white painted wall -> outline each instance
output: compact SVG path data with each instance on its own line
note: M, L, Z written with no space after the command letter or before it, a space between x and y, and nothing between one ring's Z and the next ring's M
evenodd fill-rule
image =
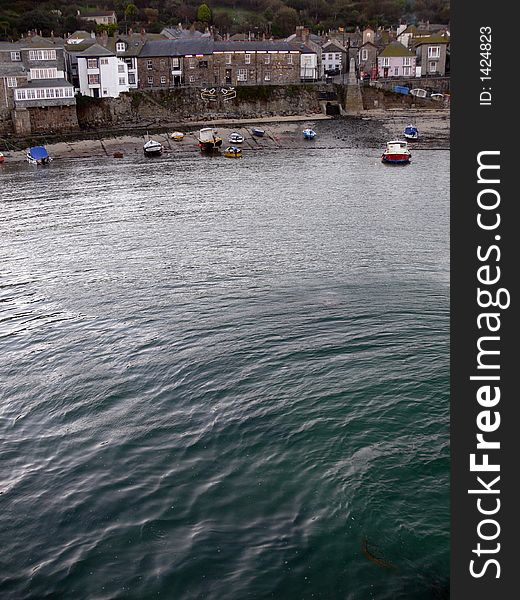
M88 59L93 57L84 57L78 56L78 70L80 90L81 94L94 97L96 87L99 91L99 97L119 97L120 92L129 92L128 75L128 68L125 62L115 56L97 57L97 68L88 68ZM99 75L99 84L89 84L89 75L95 75Z

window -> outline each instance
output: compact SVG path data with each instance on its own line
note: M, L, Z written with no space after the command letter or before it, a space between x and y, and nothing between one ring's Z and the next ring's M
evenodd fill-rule
M292 54L288 54L287 57L287 64L292 65L293 63L293 56Z
M123 64L118 64L118 73L125 73L125 65Z
M57 79L58 77L57 73L57 69L53 68L47 69L30 69L30 79Z
M148 76L147 82L149 86L153 86L154 82L154 80L153 76Z
M153 61L150 59L148 59L147 62L147 68L148 70L152 70L153 68Z
M403 61L403 65L408 67L411 66L411 57L405 57Z
M394 76L398 76L399 74L399 69L398 67L394 67Z
M56 60L56 50L29 50L29 60L33 61L46 60Z
M136 82L135 75L136 74L130 73L128 75L128 81L129 85L135 85Z
M13 51L10 53L11 61L21 61L21 55L20 51Z
M335 56L335 60L338 61L340 60L340 55L341 54L337 53L333 56Z
M94 59L87 59L87 68L89 69L93 69L98 68L98 62L96 58L92 58Z
M245 64L251 64L251 54L244 54Z
M108 91L107 89L103 89L103 92L102 92L104 96L108 95Z
M159 63L161 71L162 69L163 71L166 67L166 60L164 59L160 59L160 63Z
M237 74L237 81L247 81L248 70L246 69L238 69Z
M179 58L172 58L172 69L178 70L179 68L180 70L180 62Z
M116 47L116 51L119 52L124 52L125 50L125 43L123 42L117 42Z
M361 53L361 60L364 61L368 60L368 51L367 49L363 49Z
M119 85L122 86L126 86L126 78L124 77L119 77Z
M271 74L270 72L266 72L264 76L264 81L271 81Z
M435 61L430 61L429 64L429 72L433 72L432 73L437 71L437 62Z
M226 54L226 59L225 64L227 65L231 65L232 63L232 55L230 54Z
M196 65L196 59L192 58L190 58L189 61L189 67L190 69L194 69Z
M16 100L25 100L26 98L26 90L24 89L19 89L21 90L16 90Z
M389 67L390 65L390 58L388 57L383 57L382 59L382 63L381 63L383 67Z
M109 63L109 59L107 58L101 58L100 60L100 64L103 65L108 65Z
M88 77L88 84L91 85L98 85L99 83L99 75L97 74L89 74Z
M190 83L194 83L195 81L195 77L194 75L190 75L189 77L189 81Z
M166 83L166 76L161 76L160 81L161 85L165 85Z
M405 66L404 68L403 66L403 75L405 76L409 76L410 74L411 68L409 66Z
M201 68L208 68L208 61L206 60L201 60L200 62L199 60L198 67Z
M17 86L17 78L15 77L8 77L7 80L7 87L10 88L16 88Z
M428 58L439 58L440 56L440 47L438 46L432 47L434 46L430 46L429 48L428 46Z
M270 60L271 57L269 55L265 55L264 58L264 64L270 64L271 61Z
M45 90L46 96L46 98L54 98L55 94L54 93L54 89L50 88L48 88ZM34 92L34 90L28 90L28 95L27 93L28 98L28 100L31 96L30 92ZM32 96L35 97L35 96L36 95Z

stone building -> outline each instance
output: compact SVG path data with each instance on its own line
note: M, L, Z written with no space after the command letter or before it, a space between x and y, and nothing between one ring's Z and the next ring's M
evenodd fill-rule
M148 41L137 56L139 88L168 88L182 85L206 87L211 86L260 85L301 83L301 57L303 53L314 54L307 48L301 49L288 42L282 41L215 41L210 38L200 38L194 39Z
M16 131L20 133L29 133L46 127L46 114L53 114L51 121L54 126L61 123L67 128L77 128L77 120L75 116L75 100L73 87L65 78L65 64L63 40L56 38L42 38L38 36L32 36L14 43L0 42L0 109L4 121L10 113ZM37 112L40 118L34 118Z
M448 36L437 34L422 38L415 45L417 61L417 66L421 66L421 76L446 76L447 49L450 41Z

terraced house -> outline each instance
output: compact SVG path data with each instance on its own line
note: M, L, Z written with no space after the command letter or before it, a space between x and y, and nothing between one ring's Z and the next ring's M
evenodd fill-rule
M173 87L182 85L191 86L225 86L248 85L290 84L302 82L302 57L307 62L308 56L316 54L306 46L292 44L285 41L215 41L209 37L196 39L160 40L146 42L138 57L138 70L139 88L144 89ZM318 74L317 69L313 68L308 79L317 79Z
M71 129L77 126L75 107L74 87L65 79L65 65L63 41L57 38L42 38L38 36L32 36L15 43L0 42L0 112L3 119L12 118L18 131L26 133L39 130L52 130L58 124L70 124Z
M378 57L378 76L381 78L406 77L415 76L416 57L414 53L397 41L394 41L387 45Z

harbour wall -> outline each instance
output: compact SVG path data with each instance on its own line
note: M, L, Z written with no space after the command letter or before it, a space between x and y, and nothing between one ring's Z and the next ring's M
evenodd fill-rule
M253 118L276 116L289 116L322 113L319 98L319 90L316 86L294 85L285 86L247 86L235 88L236 96L230 97L217 88L214 93L209 94L199 88L184 88L146 91L135 91L122 95L118 98L98 99L82 97L78 98L77 107L78 121L81 129L86 130L107 128L144 127L162 124L207 120Z

